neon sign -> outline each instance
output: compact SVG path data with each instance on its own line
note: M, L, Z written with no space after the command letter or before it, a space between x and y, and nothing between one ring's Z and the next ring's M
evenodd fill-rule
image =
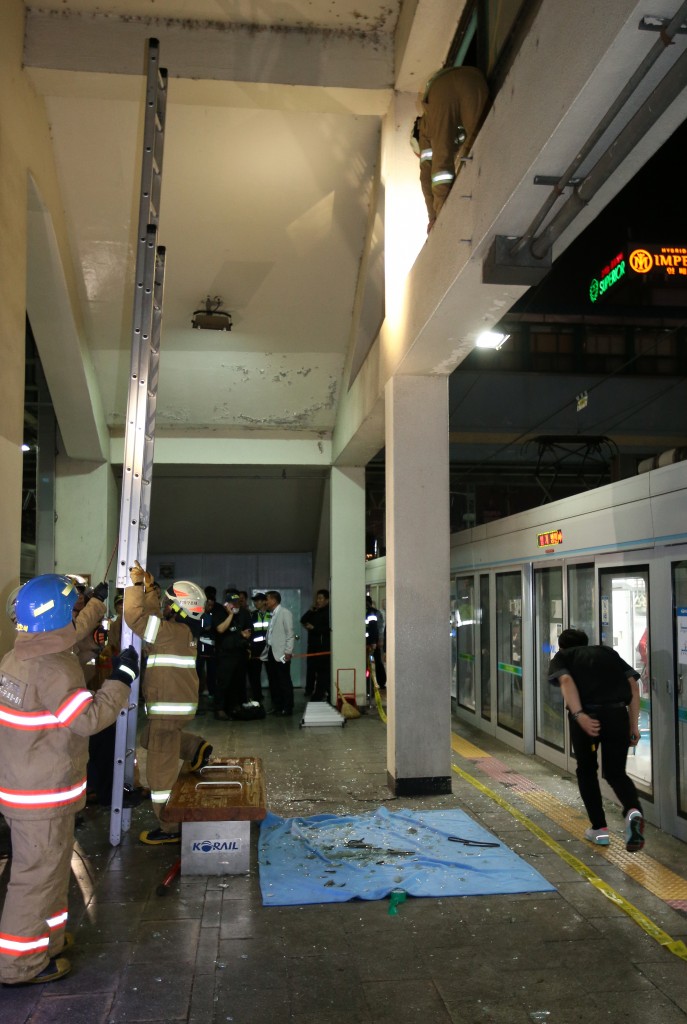
M599 277L592 280L589 287L589 296L592 303L595 303L611 287L616 284L625 276L626 270L626 263L623 252L621 250L600 273Z
M644 276L656 271L662 272L664 280L680 277L687 278L687 247L681 246L668 246L647 245L633 249L630 253L628 259L629 267L634 273Z
M537 547L551 547L559 545L563 543L563 533L561 529L557 529L555 530L537 534Z

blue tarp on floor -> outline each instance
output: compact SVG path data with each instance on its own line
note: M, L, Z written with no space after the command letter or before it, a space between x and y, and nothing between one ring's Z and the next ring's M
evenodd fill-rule
M261 825L259 845L259 868L263 905L293 905L381 899L396 889L413 896L459 896L551 891L555 888L515 853L461 811L456 809L421 812L405 810L391 812L381 806L377 811L355 816L318 815L307 818L283 819L269 813Z

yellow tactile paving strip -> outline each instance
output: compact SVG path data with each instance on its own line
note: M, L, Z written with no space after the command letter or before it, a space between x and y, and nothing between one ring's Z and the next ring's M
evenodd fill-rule
M586 865L570 853L495 791L454 764L454 772L507 810L580 874L633 919L650 936L679 958L687 960L687 947L683 942L674 940L600 878ZM687 899L687 881L643 853L631 854L611 847L594 847L594 851L622 870L649 891L666 901ZM579 839L587 824L586 819L555 797L540 789L524 789L517 791L520 798L539 810ZM469 761L490 760L489 754L453 733L452 748L455 753Z

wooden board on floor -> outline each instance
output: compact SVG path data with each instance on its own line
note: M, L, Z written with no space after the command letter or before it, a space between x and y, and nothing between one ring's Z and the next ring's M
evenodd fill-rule
M216 758L201 771L180 776L174 786L169 800L165 808L164 819L173 822L196 821L260 821L266 816L266 791L261 759L254 757Z

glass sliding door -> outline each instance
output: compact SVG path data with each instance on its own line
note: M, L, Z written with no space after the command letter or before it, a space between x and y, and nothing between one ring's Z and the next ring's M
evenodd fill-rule
M484 719L491 720L491 680L492 672L490 616L490 596L489 575L484 574L479 577L479 590L480 598L479 609L480 631L480 675L481 697L481 714Z
M611 647L640 674L640 743L629 752L627 770L640 789L649 794L653 793L651 708L649 609L648 605L649 571L646 565L603 569L599 571L600 643Z
M497 725L519 736L523 736L522 653L522 585L521 572L496 574L496 634L497 656Z
M597 636L594 594L594 578L595 572L593 563L575 564L568 567L568 604L566 624L569 628L581 629L587 634L590 644L598 643Z
M565 722L563 701L560 687L551 685L548 680L548 670L551 659L558 649L558 638L563 628L563 572L561 566L535 570L535 614L534 618L535 638L536 738L562 752L565 748Z
M458 577L456 581L456 597L454 617L456 632L457 666L457 699L458 705L474 712L476 708L475 693L475 641L477 626L475 607L474 579L471 575L467 577Z
M675 612L674 619L675 681L673 690L675 702L674 710L676 727L677 811L680 818L687 818L687 562L683 561L672 565L673 592Z

